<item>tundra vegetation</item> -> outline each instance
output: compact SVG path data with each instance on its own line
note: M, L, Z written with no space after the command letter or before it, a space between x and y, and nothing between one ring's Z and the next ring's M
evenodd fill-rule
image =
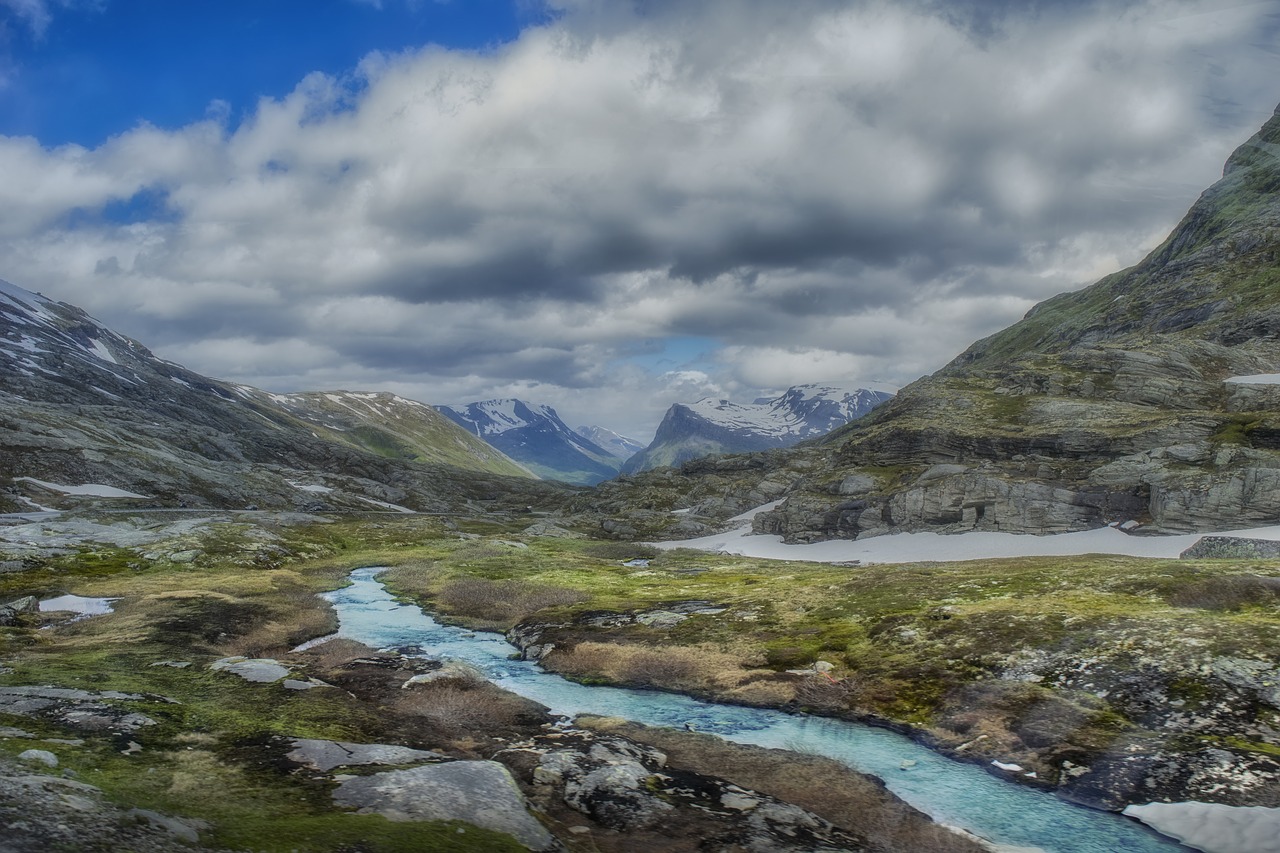
M0 602L70 593L115 599L113 613L75 621L69 613L22 613L0 629L0 689L56 688L83 694L35 711L0 702L0 814L22 820L9 783L33 771L17 758L32 747L53 753L59 764L40 771L100 790L107 806L120 806L108 833L97 823L67 849L152 849L128 834L147 819L128 809L180 818L211 849L353 851L524 849L509 836L455 821L395 821L334 806L333 791L343 777L312 771L286 756L294 739L397 744L466 760L494 759L507 763L546 827L572 851L680 849L700 838L729 838L728 818L681 806L669 820L685 835L640 823L624 832L580 803L572 809L536 781L528 744L556 736L543 709L463 670L443 672L409 690L400 685L433 665L337 639L297 653L297 645L335 630L335 613L316 593L340 587L353 567L388 564L398 593L431 605L448 618L495 630L550 617L568 622L594 611L643 612L678 594L731 603L717 624L697 615L666 632L634 627L618 635L586 633L553 662L582 680L617 681L783 706L803 694L804 680L779 671L805 654L777 650L806 644L825 657L835 634L811 635L796 609L826 597L824 586L850 579L849 570L726 559L683 553L654 557L650 570L621 564L638 554L653 555L645 546L520 535L511 524L412 516L338 520L264 513L192 524L157 513L123 520L117 514L90 520L154 536L141 545L49 544L36 531L23 541L0 542L9 570L0 575ZM939 827L852 771L821 768L832 781L824 798L806 800L787 780L818 758L707 742L687 733L647 734L603 721L581 738L625 736L672 753L669 737L681 743L663 769L691 791L718 779L746 787L773 774L781 781L764 795L786 798L836 824L832 837L873 850L973 850L973 842ZM209 665L231 656L276 659L298 680L331 685L295 691L279 683L253 683ZM27 820L78 826L65 810ZM117 725L124 712L145 717L145 724ZM373 772L356 766L347 775Z

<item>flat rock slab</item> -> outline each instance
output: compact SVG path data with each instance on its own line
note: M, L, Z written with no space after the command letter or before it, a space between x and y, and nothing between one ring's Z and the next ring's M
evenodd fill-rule
M341 782L333 795L337 803L357 809L362 814L376 813L395 821L456 820L510 835L532 850L548 850L556 843L553 836L527 811L523 795L505 766L491 761L459 761L348 779Z
M337 767L365 765L396 765L442 760L447 757L434 752L387 744L361 744L312 739L292 739L293 748L285 757L291 761L313 769L326 772Z
M292 674L290 669L274 659L251 659L237 656L220 659L209 665L211 670L228 672L248 681L258 683L274 683Z
M108 691L97 692L65 688L26 686L0 687L0 713L31 717L39 717L66 724L81 730L92 731L112 731L132 733L143 727L156 724L155 719L108 703L119 701L151 701L176 702L165 697Z

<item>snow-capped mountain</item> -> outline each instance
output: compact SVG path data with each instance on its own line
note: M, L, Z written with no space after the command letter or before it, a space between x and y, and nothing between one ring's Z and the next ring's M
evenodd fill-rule
M706 398L690 404L674 404L665 415L652 443L622 466L625 473L632 473L682 462L705 455L752 451L791 446L805 439L820 436L864 414L892 397L889 393L864 389L852 389L826 384L795 385L777 397L757 398L752 404L741 404L722 399Z
M600 426L579 426L575 431L580 435L609 452L617 458L624 461L645 448L645 444L641 442Z
M534 494L555 491L427 406L385 394L275 394L206 377L155 356L143 344L115 332L80 309L0 281L0 471L0 511L28 510L34 505L55 506L84 497L143 500L158 506L368 509L372 507L434 510L497 497L528 505Z
M573 483L590 485L615 476L622 461L609 451L570 429L550 406L532 404L516 399L496 399L457 406L439 406L439 411L472 434L482 439L541 477Z

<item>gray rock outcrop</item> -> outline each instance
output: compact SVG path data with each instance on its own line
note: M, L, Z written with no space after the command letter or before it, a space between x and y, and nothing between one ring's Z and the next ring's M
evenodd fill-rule
M532 850L548 850L554 847L555 839L527 810L523 794L505 767L493 761L457 761L342 780L334 792L335 801L365 814L375 813L396 821L423 820L457 820L510 835Z

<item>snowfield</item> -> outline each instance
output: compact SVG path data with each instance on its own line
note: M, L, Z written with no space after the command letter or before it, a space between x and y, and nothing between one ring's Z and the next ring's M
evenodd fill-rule
M1095 553L1157 558L1175 558L1205 535L1280 540L1280 525L1222 532L1159 536L1134 535L1115 527L1055 535L1037 535L990 532L972 532L959 534L917 533L900 533L859 540L833 540L810 544L784 544L779 536L752 534L749 521L755 514L776 508L783 501L775 501L734 517L742 526L728 532L687 540L650 543L661 549L686 548L759 558L835 563L859 561L863 563L888 563L934 561L955 561L1034 556L1071 556Z

